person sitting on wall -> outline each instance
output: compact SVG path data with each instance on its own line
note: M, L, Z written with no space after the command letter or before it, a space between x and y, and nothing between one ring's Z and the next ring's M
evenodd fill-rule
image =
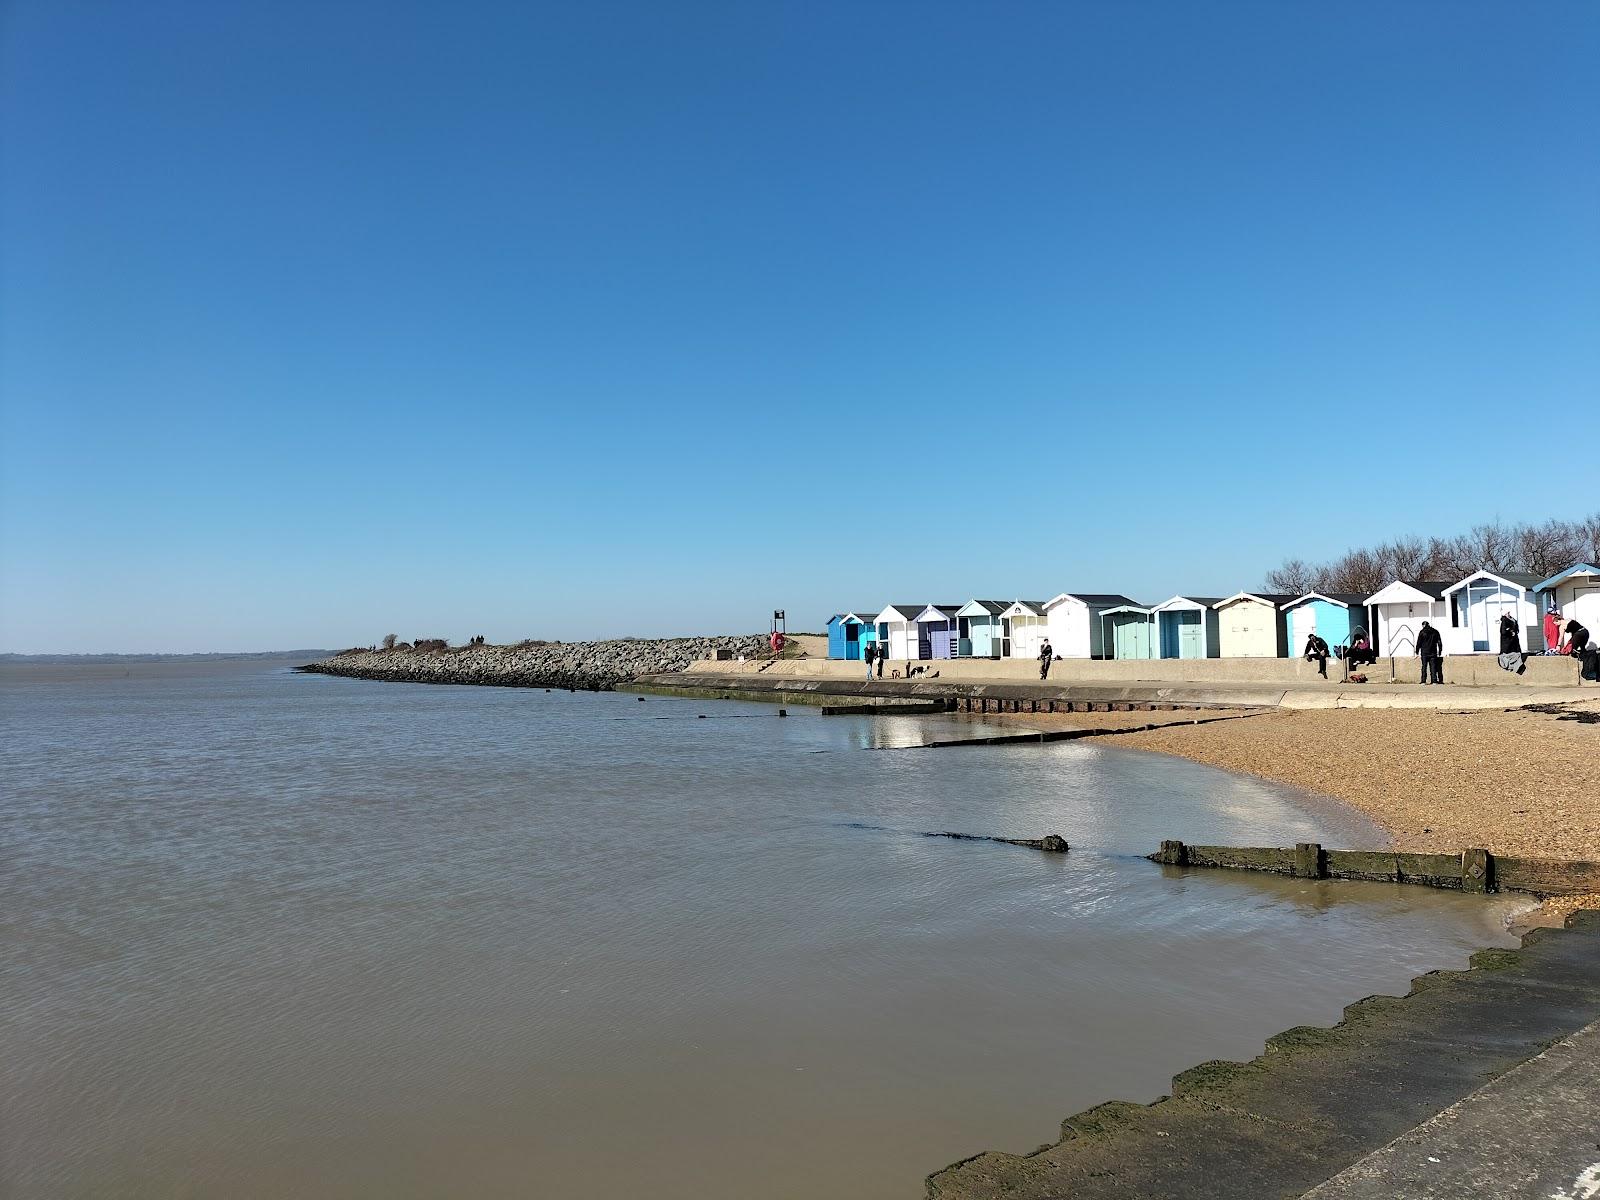
M1375 664L1377 657L1375 651L1371 648L1364 630L1356 629L1346 653L1346 658L1350 665L1357 666Z
M1314 661L1318 664L1319 673L1323 679L1327 679L1327 662L1330 652L1327 642L1315 633L1311 633L1308 637L1303 656L1307 661Z
M1416 649L1421 661L1421 674L1419 684L1442 684L1442 635L1424 619L1416 637Z

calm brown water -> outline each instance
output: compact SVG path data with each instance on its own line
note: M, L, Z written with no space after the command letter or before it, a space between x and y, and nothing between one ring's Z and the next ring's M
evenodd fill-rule
M823 718L807 710L605 695L372 684L303 675L257 662L183 667L13 667L0 679L0 985L0 1169L12 1197L918 1197L925 1173L986 1147L1024 1151L1053 1138L1063 1115L1106 1098L1155 1099L1175 1072L1209 1057L1251 1057L1280 1028L1337 1019L1342 1005L1498 943L1505 904L1381 886L1169 873L1137 858L1165 837L1224 842L1380 844L1367 823L1280 788L1106 745L928 751L879 748L920 739L928 719ZM1075 845L1070 857L913 836L942 828L1024 837L1059 831Z

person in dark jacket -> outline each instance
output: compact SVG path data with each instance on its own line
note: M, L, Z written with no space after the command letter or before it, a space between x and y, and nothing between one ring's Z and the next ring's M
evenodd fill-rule
M1500 654L1520 654L1521 650L1520 641L1520 633L1516 617L1511 613L1507 612L1502 615L1499 625L1500 635Z
M1566 639L1564 643L1567 653L1579 661L1581 680L1600 681L1600 647L1591 638L1589 631L1575 620L1569 620L1565 627Z
M1442 635L1424 619L1416 637L1416 648L1421 661L1421 684L1442 684Z
M873 666L876 656L876 642L865 642L862 647L861 655L865 664L867 681L871 680L873 676Z
M1327 678L1327 662L1330 652L1327 642L1317 634L1312 633L1308 637L1303 657L1308 661L1315 661L1318 666L1320 675L1325 679Z
M1047 638L1042 645L1039 656L1039 660L1041 664L1040 681L1046 681L1055 652Z
M1581 657L1590 640L1590 632L1575 620L1569 620L1565 627L1566 638L1564 643L1567 649L1567 653L1574 657Z

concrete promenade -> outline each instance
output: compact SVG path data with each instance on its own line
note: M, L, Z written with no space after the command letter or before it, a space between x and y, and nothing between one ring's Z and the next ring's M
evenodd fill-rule
M1461 1197L1490 1196L1514 1200L1586 1200L1600 1195L1600 1025L1590 1025L1499 1078L1307 1193L1304 1200L1457 1200Z
M687 685L697 676L715 677L734 687L737 680L759 680L763 691L784 684L807 685L825 683L838 694L918 695L955 694L974 688L1006 687L1006 695L1065 698L1103 694L1109 698L1157 697L1183 703L1262 705L1289 708L1511 708L1533 703L1560 703L1600 695L1600 684L1580 682L1575 659L1532 657L1520 677L1500 669L1493 656L1457 656L1446 659L1444 686L1423 686L1415 682L1417 659L1396 659L1395 670L1400 682L1389 683L1389 659L1365 669L1368 684L1342 683L1340 664L1330 661L1328 681L1320 678L1313 664L1293 659L1110 660L1057 659L1046 682L1040 683L1036 661L978 659L932 660L914 664L927 668L923 674L894 681L889 672L907 669L904 661L890 661L883 679L867 684L864 664L812 657L767 661L696 661L682 676Z

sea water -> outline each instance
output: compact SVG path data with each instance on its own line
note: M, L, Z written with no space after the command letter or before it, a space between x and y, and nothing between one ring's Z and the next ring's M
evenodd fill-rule
M1055 1138L1061 1117L1106 1099L1154 1100L1177 1071L1210 1058L1251 1058L1281 1028L1337 1021L1343 1005L1507 941L1504 902L1407 888L1172 870L1143 860L1161 841L1382 847L1382 833L1365 819L1293 790L1101 741L1015 747L916 749L928 737L983 730L981 717L822 717L812 709L535 690L383 684L295 674L280 662L6 667L0 680L0 1063L0 1189L17 1198L140 1197L918 1197L925 1173L987 1148L1024 1152ZM1066 836L1070 855L920 836L945 830L1015 837Z

